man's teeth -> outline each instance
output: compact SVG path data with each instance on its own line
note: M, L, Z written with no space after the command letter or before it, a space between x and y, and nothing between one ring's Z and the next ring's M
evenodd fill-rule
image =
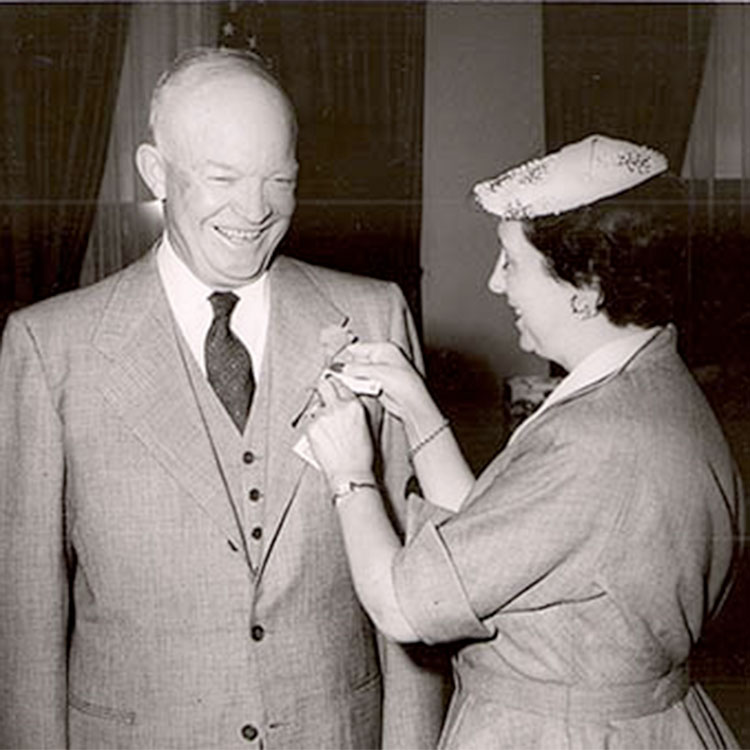
M215 228L217 232L231 241L238 242L250 241L255 239L259 236L259 232L256 230L246 230L217 226Z

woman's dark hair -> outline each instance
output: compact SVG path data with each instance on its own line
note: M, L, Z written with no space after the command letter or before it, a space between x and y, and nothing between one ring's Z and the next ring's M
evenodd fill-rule
M672 174L664 173L628 191L557 216L540 217L523 222L526 238L546 257L550 274L579 288L590 284L600 290L599 307L615 325L623 326L630 323L645 327L665 324L674 318L682 279L682 270L686 247L688 209L686 192L682 182Z

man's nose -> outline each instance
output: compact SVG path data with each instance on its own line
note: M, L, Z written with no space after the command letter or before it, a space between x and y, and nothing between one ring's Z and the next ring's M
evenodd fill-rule
M488 287L492 293L500 295L506 293L507 289L505 276L505 272L502 266L502 259L499 259L496 264L488 280Z
M236 211L243 217L254 223L260 223L266 219L271 211L270 206L266 197L262 181L258 180L247 180L238 185L237 189L232 201Z

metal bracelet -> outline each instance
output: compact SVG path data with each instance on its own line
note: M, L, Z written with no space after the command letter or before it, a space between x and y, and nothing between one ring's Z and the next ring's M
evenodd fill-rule
M443 421L436 429L421 440L413 447L409 449L408 454L409 458L413 459L416 454L429 443L433 440L450 425L450 420L444 419Z

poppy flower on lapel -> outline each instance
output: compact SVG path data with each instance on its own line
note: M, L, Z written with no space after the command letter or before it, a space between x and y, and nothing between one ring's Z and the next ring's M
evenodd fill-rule
M348 319L345 319L341 325L329 325L322 329L320 335L320 343L325 355L325 368L327 369L337 356L349 345L356 342L358 338L348 327Z
M348 346L359 339L348 327L349 319L345 318L341 324L328 325L320 331L319 341L324 354L324 362L320 375L316 379L316 383L329 368L336 357ZM316 404L320 403L320 396L315 383L308 390L308 396L301 410L292 421L292 427L296 428L301 421L311 410Z
M358 337L348 329L347 324L345 320L342 326L329 326L322 330L320 338L321 344L326 354L326 374L335 378L356 394L362 396L379 396L382 392L382 387L380 383L370 378L352 377L329 368L336 358L340 354L350 345L358 341Z

